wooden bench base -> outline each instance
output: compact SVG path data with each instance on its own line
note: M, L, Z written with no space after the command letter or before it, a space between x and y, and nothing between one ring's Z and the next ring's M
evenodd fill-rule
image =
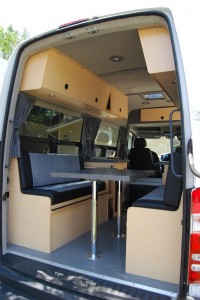
M90 196L78 199L76 203L54 210L52 210L51 203L51 199L43 196L29 195L21 193L17 159L12 159L9 176L10 181L9 188L10 190L9 205L8 226L9 242L17 245L49 253L88 231L91 226L91 200ZM108 220L108 198L107 193L102 193L98 198L98 223L100 224Z
M182 226L181 222L182 218L182 200L179 209L176 211L170 211L137 207L131 207L128 209L127 222L127 232L126 255L126 272L137 275L177 284L179 283L180 271L181 250L182 234Z

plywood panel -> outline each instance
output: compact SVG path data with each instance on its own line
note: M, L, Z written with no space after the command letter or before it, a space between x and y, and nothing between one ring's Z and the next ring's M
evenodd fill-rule
M87 199L87 201L61 209L57 212L53 212L51 220L52 224L51 237L51 251L52 251L61 246L65 244L86 232L90 229L90 219L91 201Z
M144 55L148 71L150 74L170 71L174 71L175 69L172 47L169 33L167 29L163 27L153 27L151 28L147 28L139 29L138 31L143 50Z
M50 252L89 230L91 226L91 200L88 195L88 199L82 199L82 202L77 203L51 211L51 199L48 197L24 194L21 193L19 178L18 165L17 159L12 159L11 163L9 176L10 180L9 188L10 192L9 203L8 226L8 239L10 243L45 252ZM108 201L107 192L98 197L98 225L108 220Z
M31 56L28 60L25 66L20 88L21 91L40 98L48 102L78 110L78 111L90 113L99 116L110 119L117 119L125 121L128 116L128 101L126 96L115 88L111 93L112 87L100 78L89 71L68 57L63 55L54 49L49 49ZM107 106L110 95L112 99L112 109L108 111Z
M22 194L20 188L17 159L12 159L9 178L10 178L9 189L10 193L9 202L8 227L8 238L9 242L18 245L46 252L50 252L50 219L51 199L47 197L28 195Z
M182 200L179 210L174 212L161 210L140 208L138 207L132 207L128 209L127 228L126 260L126 272L159 280L177 284L179 283L181 252L182 230L181 219L182 221Z
M51 233L51 251L52 251L78 237L91 229L91 199L79 203L62 208L57 211L52 212L51 225L52 226ZM98 225L108 220L108 205L107 194L106 194L99 197L98 202Z
M162 89L174 103L177 107L179 105L177 83L174 59L170 35L167 29L162 27L155 27L151 28L144 28L138 30L143 51L148 71L154 78L158 83Z
M66 98L70 98L106 111L106 107L111 90L110 86L103 81L67 57L53 49L51 49L39 53L30 57L26 64L21 84L20 90L33 94L34 92L41 94L42 97L49 98L54 98L54 100L61 95Z
M115 115L120 116L118 117L128 118L128 97L118 90L112 87L111 91L110 104L110 112Z
M141 122L164 122L169 121L169 118L170 112L176 109L176 107L171 107L167 108L160 108L146 109L142 109L141 112ZM180 119L180 112L175 112L173 115L173 120L175 121L179 121Z

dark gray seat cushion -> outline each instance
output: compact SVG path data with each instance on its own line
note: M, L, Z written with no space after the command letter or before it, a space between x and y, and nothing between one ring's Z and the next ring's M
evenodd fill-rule
M182 178L180 177L175 176L173 172L172 173L172 168L171 161L169 165L166 181L166 185L165 186L161 186L155 189L149 193L140 198L135 202L131 205L135 207L140 207L156 209L160 209L174 211L178 209L179 208L182 190ZM174 168L176 173L180 175L181 173L182 175L182 157L181 153L175 153L173 154L174 160Z
M55 177L51 177L51 172L66 172L72 170L80 170L83 166L82 157L78 155L72 155L52 154L30 153L22 153L20 158L18 159L19 167L21 188L23 189L54 184L70 182L77 181L77 179L70 179Z
M149 208L156 209L167 209L167 208L164 204L164 200L163 202L164 196L165 186L161 186L159 187L158 187L149 193L138 199L132 206L139 207ZM173 206L169 206L168 209L169 210L175 210Z
M69 183L65 183L50 185L28 189L23 189L22 192L26 194L30 194L34 195L45 196L51 198L51 205L59 204L60 203L78 198L93 194L92 193L92 183L89 181L84 180L80 180L78 181ZM105 190L106 186L104 182L98 182L98 192Z

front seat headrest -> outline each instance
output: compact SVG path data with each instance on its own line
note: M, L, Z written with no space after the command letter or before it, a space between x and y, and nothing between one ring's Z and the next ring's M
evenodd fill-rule
M134 147L137 148L145 148L147 145L145 138L136 138L134 141Z

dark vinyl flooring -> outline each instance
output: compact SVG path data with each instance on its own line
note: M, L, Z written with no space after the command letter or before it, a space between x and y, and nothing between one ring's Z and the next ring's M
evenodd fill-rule
M90 231L56 250L50 254L26 248L11 244L8 247L9 253L16 254L21 256L65 269L77 272L98 278L130 286L141 288L144 287L152 291L160 290L169 292L172 296L176 294L178 287L177 285L130 274L125 272L126 237L118 239L113 236L116 230L116 219L112 219L98 227L98 238L97 251L100 256L97 260L88 259L87 257L90 252ZM123 233L126 233L126 216L124 215L122 219L122 229Z

